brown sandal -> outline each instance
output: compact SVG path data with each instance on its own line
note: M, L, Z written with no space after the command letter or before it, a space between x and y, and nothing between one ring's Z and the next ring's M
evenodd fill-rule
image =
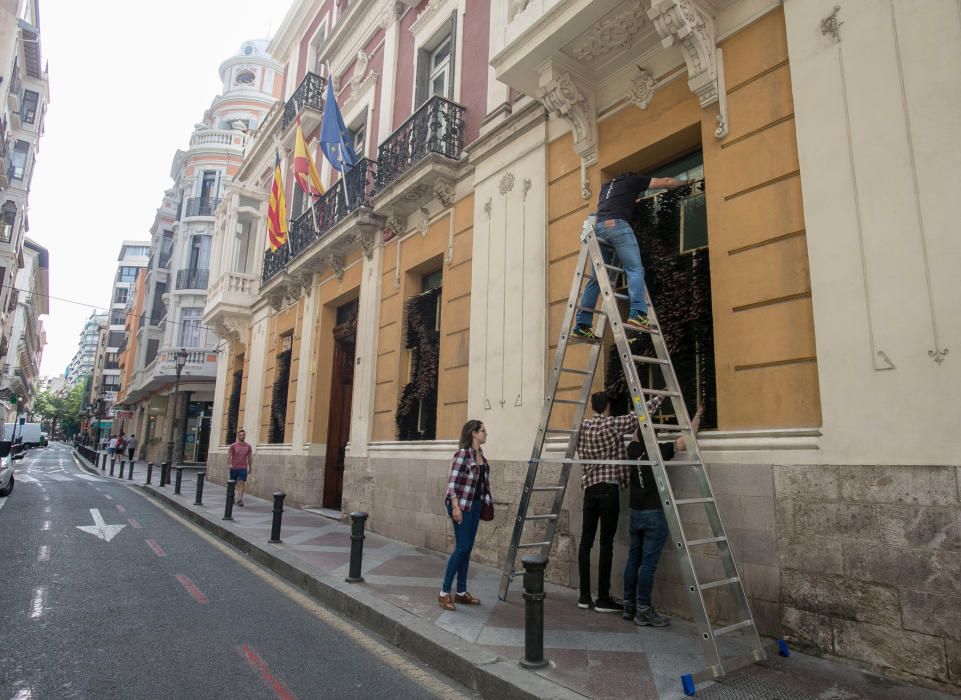
M471 605L480 605L481 601L473 596L468 592L462 593L464 594L458 593L455 596L455 600L457 603Z
M456 609L452 595L448 593L439 595L438 602L441 608L448 611L455 611Z

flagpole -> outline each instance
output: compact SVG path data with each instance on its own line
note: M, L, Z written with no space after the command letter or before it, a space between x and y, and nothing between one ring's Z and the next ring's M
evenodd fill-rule
M346 170L343 158L343 148L339 148L341 168L343 183L343 187L345 202L348 211L350 211L350 204L348 192L347 181L347 170Z

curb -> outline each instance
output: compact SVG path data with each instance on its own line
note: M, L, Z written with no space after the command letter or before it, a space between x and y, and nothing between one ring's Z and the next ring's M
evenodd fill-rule
M210 520L184 503L143 484L138 484L147 494L248 556L309 595L337 612L354 621L436 670L486 698L517 699L557 698L566 700L581 699L585 696L502 659L461 638L411 614L381 599L368 591L327 575L307 573L299 568L299 562L277 545L260 545L245 539L230 527Z

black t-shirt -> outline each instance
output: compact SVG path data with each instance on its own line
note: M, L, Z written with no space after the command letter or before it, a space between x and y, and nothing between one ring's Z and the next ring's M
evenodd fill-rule
M621 219L629 221L632 217L637 198L650 187L651 178L647 176L633 173L624 173L603 184L600 191L596 215L598 222L608 219Z
M663 510L661 500L653 474L652 466L648 465L641 465L640 469L643 487L638 476L638 469L635 465L630 468L630 508L637 510ZM628 457L633 460L647 461L648 457L644 443L632 441L627 448ZM658 443L663 460L667 461L673 458L675 453L675 443L671 442Z

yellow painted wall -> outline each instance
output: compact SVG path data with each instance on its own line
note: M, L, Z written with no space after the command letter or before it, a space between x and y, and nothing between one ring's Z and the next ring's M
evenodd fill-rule
M395 415L401 391L408 380L408 354L403 347L404 301L419 292L422 275L440 269L444 272L441 296L440 357L436 439L455 439L467 416L468 369L473 207L474 199L472 194L455 203L452 211L436 217L425 236L416 234L403 238L385 243L372 440L396 440ZM445 263L452 217L454 230L453 262L449 267ZM400 246L400 287L396 287L398 246Z
M585 215L594 208L600 182L621 171L652 169L700 147L704 154L714 318L719 429L819 426L821 420L809 278L789 71L783 14L779 8L722 43L728 91L730 134L720 142L714 137L716 105L703 111L682 78L659 89L647 111L629 107L599 123L599 163L588 171L593 195L588 202L579 197L579 165L569 134L550 143L548 154L548 259L548 308L552 358L575 265L580 227ZM571 416L557 415L557 426Z

